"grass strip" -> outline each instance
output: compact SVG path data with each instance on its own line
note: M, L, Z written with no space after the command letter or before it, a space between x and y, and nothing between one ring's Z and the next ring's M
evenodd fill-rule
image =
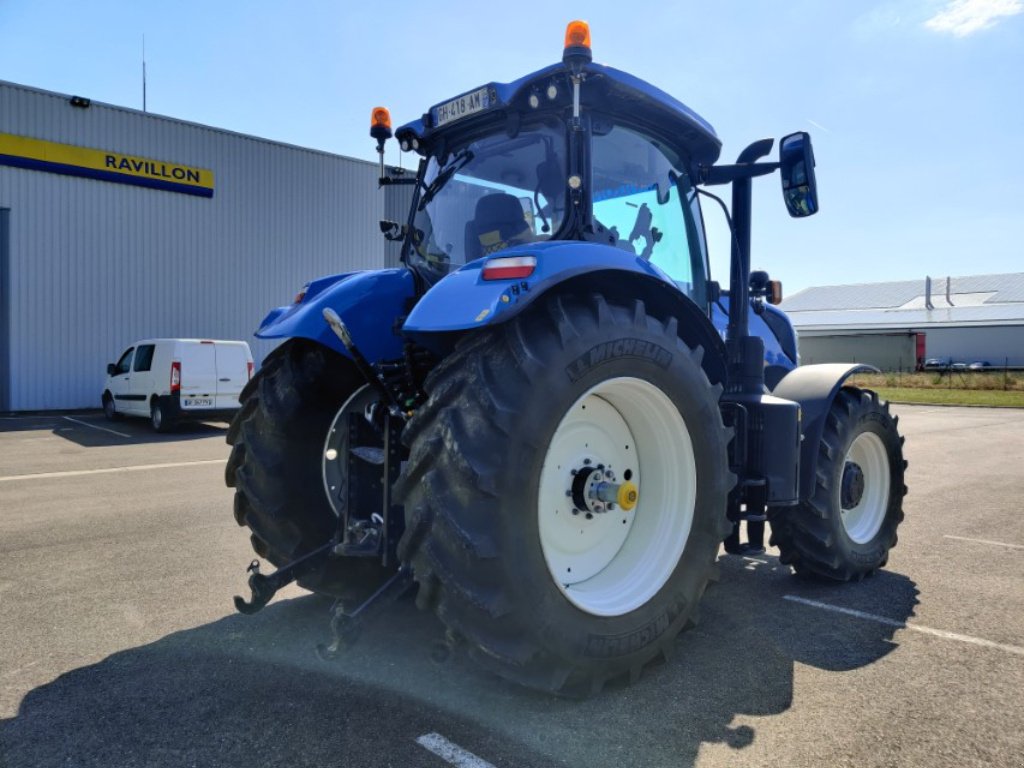
M875 390L882 399L900 403L981 406L1024 407L1024 391L948 389L933 389L898 387L869 387Z

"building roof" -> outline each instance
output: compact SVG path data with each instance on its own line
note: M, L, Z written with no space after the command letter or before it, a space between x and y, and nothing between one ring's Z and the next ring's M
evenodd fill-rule
M104 102L88 97L83 97L88 99L90 108L99 108L137 116L144 119L185 126L205 131L306 153L323 156L376 167L377 162L295 144L186 120L149 111L140 110L130 107ZM72 98L71 94L62 93L0 79L0 90L7 89L68 101ZM372 146L368 141L367 146Z
M926 278L919 280L807 288L785 300L781 306L797 328L806 330L821 328L850 329L854 328L907 329L925 326L994 325L1024 325L1024 273L932 278L929 298Z

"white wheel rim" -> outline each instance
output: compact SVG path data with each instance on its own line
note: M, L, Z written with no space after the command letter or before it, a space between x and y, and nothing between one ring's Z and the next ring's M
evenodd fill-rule
M886 516L890 492L890 470L887 451L881 438L873 432L862 432L853 440L844 462L844 473L847 469L846 464L854 463L863 471L864 488L859 500L854 506L847 508L840 504L842 521L847 534L855 543L864 544L872 540L879 531Z
M696 468L692 442L683 418L671 400L657 386L638 378L620 377L600 383L581 396L566 413L552 436L541 472L538 496L538 516L541 547L552 579L571 603L587 613L603 616L623 615L646 604L669 580L685 549L692 526L696 496ZM634 508L627 512L617 505L613 510L595 513L587 520L585 509L574 515L572 510L579 507L567 492L573 484L573 471L600 465L611 471L617 483L628 480L638 486L639 498Z

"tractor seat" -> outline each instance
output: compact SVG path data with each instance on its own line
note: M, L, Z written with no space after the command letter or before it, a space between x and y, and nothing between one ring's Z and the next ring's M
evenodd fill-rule
M529 242L533 240L533 234L525 217L523 208L520 202L515 196L505 193L494 193L482 197L477 201L474 218L467 222L465 232L466 250L466 261L468 262L519 243Z

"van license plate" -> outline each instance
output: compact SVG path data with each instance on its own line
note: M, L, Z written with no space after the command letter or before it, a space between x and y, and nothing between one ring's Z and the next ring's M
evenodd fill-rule
M183 402L183 407L213 407L213 402L212 398L186 398Z

